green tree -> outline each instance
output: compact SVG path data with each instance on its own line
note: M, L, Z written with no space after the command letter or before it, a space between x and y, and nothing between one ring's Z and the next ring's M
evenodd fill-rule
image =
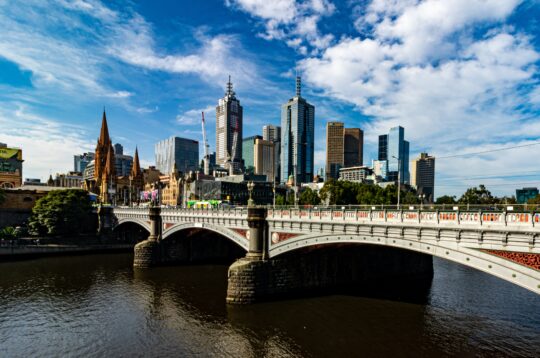
M320 204L321 201L316 191L311 189L312 188L305 188L300 195L299 202L299 204L304 205L316 205Z
M540 204L540 194L535 197L530 199L528 199L527 204L531 204L536 205Z
M284 195L278 194L276 195L276 199L275 201L277 206L294 205L294 193L290 192L287 197Z
M457 203L456 198L455 196L444 195L442 196L437 198L435 204L455 204Z
M80 189L69 189L67 190L58 190L52 191L42 198L38 200L32 210L32 214L29 220L29 228L31 233L39 235L74 235L85 232L93 232L96 230L92 216L92 206L87 192Z
M482 184L477 188L475 187L467 189L467 190L461 197L458 202L461 204L478 204L482 205L487 204L492 204L496 203L496 199L492 195L490 191Z

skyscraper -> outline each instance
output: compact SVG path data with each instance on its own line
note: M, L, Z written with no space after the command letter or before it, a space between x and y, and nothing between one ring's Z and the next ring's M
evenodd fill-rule
M227 89L223 98L219 99L216 109L216 164L227 169L231 164L236 173L242 169L242 165L243 109L235 95L229 75L229 80L227 84ZM233 154L233 146L236 146Z
M363 166L363 131L359 128L345 128L344 133L344 167Z
M123 147L120 143L116 143L114 146L114 154L117 155L123 155Z
M409 177L409 142L404 140L404 128L400 126L390 128L388 135L379 135L379 148L378 152L379 154L378 160L382 161L386 160L388 164L388 181L397 181L399 179L401 184L410 182Z
M74 155L74 171L78 172L83 173L86 167L95 157L94 153L90 152L86 153L84 153L80 155Z
M265 140L259 138L255 140L254 151L254 164L255 168L254 172L255 174L266 175L268 181L273 181L274 177L275 164L274 155L274 147L275 143L271 141Z
M254 172L255 165L254 154L254 149L255 143L257 139L262 139L262 136L258 135L254 135L243 139L242 142L242 157L244 168L246 172Z
M424 195L423 200L428 203L433 203L434 197L435 166L435 158L425 153L421 153L419 157L411 162L411 185L415 186L419 195Z
M281 165L280 166L281 156L281 127L272 125L264 125L263 128L263 139L274 143L274 169L275 181L278 182L280 181Z
M164 174L171 174L175 163L178 171L185 173L196 170L199 166L199 143L195 140L172 136L172 137L159 142L155 146L155 157L157 169Z
M326 178L327 180L331 178L335 179L339 179L339 171L344 165L344 126L343 122L327 122L326 131Z
M301 183L310 182L313 180L314 172L314 129L315 107L307 102L301 95L301 81L300 77L296 77L296 95L282 106L281 121L282 134L281 151L281 182L286 183L290 175L294 176L297 186Z

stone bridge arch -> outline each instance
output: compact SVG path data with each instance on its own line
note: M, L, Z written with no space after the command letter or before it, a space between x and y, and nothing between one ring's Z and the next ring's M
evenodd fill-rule
M513 262L506 258L496 255L494 251L465 247L441 241L437 242L422 242L418 240L386 235L354 235L343 233L315 233L317 234L298 235L280 243L270 243L269 258L276 258L286 253L310 247L332 245L345 243L389 247L421 253L451 261L489 274L540 294L540 271L532 267Z
M163 230L162 236L162 240L166 240L176 233L181 231L195 229L200 229L216 233L236 244L247 252L249 247L249 243L245 236L235 231L222 226L215 225L210 223L182 223L180 224L176 224L170 227Z
M140 226L150 233L151 228L150 221L145 220L140 218L121 218L114 222L113 231L120 227L121 225L129 223L133 223L138 225Z

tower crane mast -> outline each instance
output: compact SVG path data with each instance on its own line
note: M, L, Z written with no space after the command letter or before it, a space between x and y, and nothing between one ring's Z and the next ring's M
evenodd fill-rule
M209 145L207 140L205 124L204 112L202 112L202 128L203 140L204 154L203 161L204 169L203 167L204 173L205 175L209 175L210 169L210 168Z

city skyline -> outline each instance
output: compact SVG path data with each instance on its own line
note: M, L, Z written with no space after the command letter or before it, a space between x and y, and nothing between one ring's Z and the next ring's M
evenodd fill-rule
M381 9L370 3L363 7L355 3L322 1L308 8L293 4L287 17L269 5L260 11L241 0L211 3L211 11L202 11L206 4L194 4L182 13L167 3L157 12L144 3L125 9L120 2L114 5L97 1L82 1L77 4L28 3L52 15L37 23L24 4L0 5L0 27L5 35L0 41L0 84L3 89L0 99L1 142L24 149L24 176L46 178L52 173L69 171L74 155L92 151L98 134L101 108L106 105L112 141L124 144L126 154L132 155L138 145L144 167L153 164L154 143L173 135L201 141L200 112L204 109L209 122L213 120L215 101L223 95L223 85L230 73L245 111L244 137L261 134L263 124L279 125L280 107L291 95L295 69L303 77L305 96L318 109L315 121L315 170L324 166L325 126L328 121L344 121L346 126L365 129L364 164L377 157L377 137L398 124L406 128L412 158L425 151L437 157L437 195L461 193L468 187L483 183L496 194L511 194L516 187L538 186L537 169L530 158L540 154L540 146L521 147L513 150L446 159L451 155L531 144L540 138L538 123L540 91L533 67L538 65L540 45L533 19L540 13L538 2L453 2L453 9L428 1ZM445 15L445 26L437 26L435 10ZM210 129L208 141L214 151L215 136ZM299 26L313 18L314 28ZM431 31L430 43L422 42ZM226 16L228 28L219 22ZM402 46L391 46L397 40L402 40ZM50 26L55 15L59 25ZM365 83L354 88L351 83Z

